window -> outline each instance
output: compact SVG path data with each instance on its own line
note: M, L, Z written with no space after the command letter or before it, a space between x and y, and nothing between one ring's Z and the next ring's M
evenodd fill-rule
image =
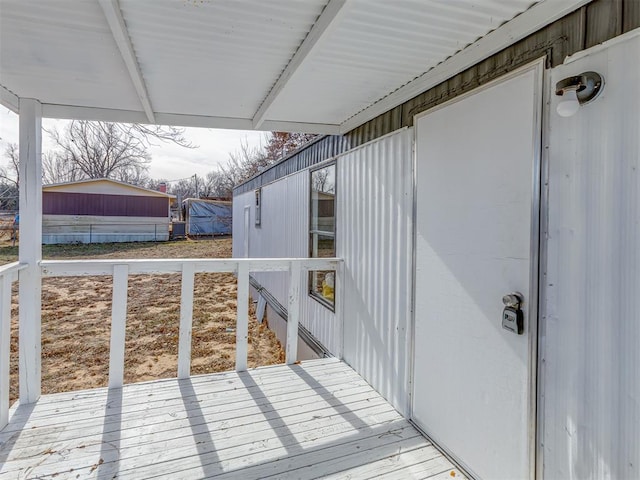
M322 257L329 258L336 256L335 241L335 203L336 191L335 164L311 172L310 230L310 257L315 258ZM309 276L310 288L310 295L317 299L331 309L334 305L335 271L311 271Z
M261 189L257 189L256 191L255 189L255 225L260 227L261 223Z

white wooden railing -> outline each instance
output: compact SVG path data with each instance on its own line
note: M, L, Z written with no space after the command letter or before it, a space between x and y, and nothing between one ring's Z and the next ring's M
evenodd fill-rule
M18 280L18 272L27 266L16 262L0 266L0 429L4 428L8 421L10 378L10 348L11 326L11 310L12 288L13 282Z
M177 378L186 378L190 376L194 274L199 273L234 273L237 278L236 371L243 371L247 369L249 299L249 272L262 272L288 271L290 276L286 349L286 363L291 364L297 361L297 346L300 305L302 273L311 270L335 270L340 278L342 260L334 258L296 258L266 259L244 258L240 259L164 259L41 261L42 273L45 277L102 275L113 275L113 294L108 387L119 387L123 385L124 360L124 345L127 307L127 287L129 275L180 273L182 278Z
M128 275L178 273L182 275L178 358L177 373L178 378L187 378L190 374L194 277L195 273L232 273L237 276L236 371L247 370L249 301L249 272L289 272L290 278L286 348L286 363L291 364L297 361L297 345L301 295L307 294L300 289L303 272L314 270L336 270L338 286L341 280L342 259L333 258L295 258L265 259L243 258L239 259L156 259L40 261L42 277L107 275L113 277L112 316L110 338L109 387L117 388L123 385L124 373L125 332L127 311ZM18 273L28 266L16 262L0 267L0 430L7 424L9 407L11 308L11 294L13 281L19 280ZM25 364L34 365L33 374L25 375L26 388L38 392L40 388L40 358L31 358ZM34 353L23 349L21 344L20 355ZM25 359L20 358L21 369Z

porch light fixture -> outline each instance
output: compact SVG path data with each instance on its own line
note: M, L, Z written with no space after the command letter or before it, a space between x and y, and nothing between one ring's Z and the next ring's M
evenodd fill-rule
M575 114L579 110L580 106L588 103L594 100L602 91L604 84L604 79L597 72L585 72L579 75L566 78L560 81L556 85L556 95L562 97L557 106L557 113L563 117L569 117Z

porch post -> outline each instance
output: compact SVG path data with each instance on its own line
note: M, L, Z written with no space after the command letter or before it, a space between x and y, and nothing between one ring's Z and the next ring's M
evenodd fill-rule
M40 263L42 256L42 190L41 135L42 109L39 100L21 98L19 105L19 212L20 216L19 229L19 261L28 266L20 272L19 285L19 391L21 404L33 403L38 400L41 392L41 276Z

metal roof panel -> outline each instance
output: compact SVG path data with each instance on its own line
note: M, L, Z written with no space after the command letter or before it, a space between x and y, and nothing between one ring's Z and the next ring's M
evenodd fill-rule
M302 2L246 0L241 2L230 0L212 2L155 0L151 9L146 1L126 0L120 4L148 90L154 109L160 112L246 118L251 118L303 40L324 7L325 0L315 0Z
M340 118L348 118L414 79L531 6L531 0L519 0L507 2L464 0L445 2L434 0L406 0L391 2L364 0L352 0L348 13L337 24L329 37L317 48L309 62L301 67L287 85L285 93L272 109L271 116L277 120L294 117L304 121L331 123ZM318 106L313 98L332 98L332 102L324 102ZM300 99L295 102L285 101L291 98Z
M141 110L141 105L101 9L96 1L81 2L70 0L58 0L50 2L3 0L0 5L0 83L19 97L40 99L49 103L131 110Z
M391 2L384 0L169 0L0 0L0 100L15 111L18 96L41 100L45 116L122 121L156 121L188 126L283 129L292 131L339 132L361 117L394 108L400 95L421 88L425 74L440 79L458 73L447 64L458 58L455 69L470 66L481 56L511 42L589 1L583 0L398 0ZM480 39L490 46L464 48Z

